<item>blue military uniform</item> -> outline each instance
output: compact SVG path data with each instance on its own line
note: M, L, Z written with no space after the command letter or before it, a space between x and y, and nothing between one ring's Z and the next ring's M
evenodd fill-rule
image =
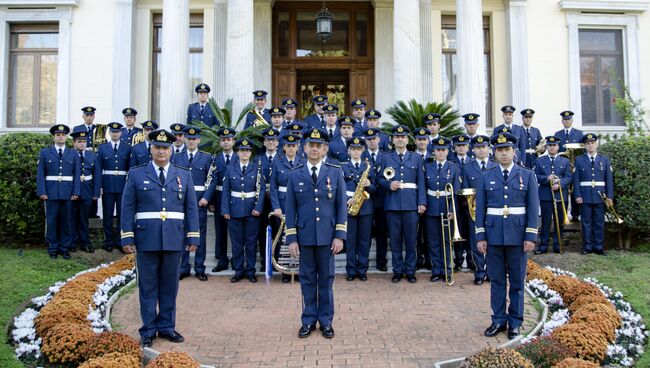
M555 175L559 181L563 196L565 200L564 207L568 207L567 201L569 197L568 188L572 181L572 174L569 160L562 156L556 155L552 157L548 155L544 155L537 159L534 169L539 185L539 192L541 215L541 229L538 246L535 253L538 254L547 252L551 228L555 230L553 234L553 250L556 254L560 252L559 242L557 230L553 221L554 217L554 210L553 201L555 201L558 211L558 220L561 232L560 237L563 237L563 231L562 224L564 220L564 214L559 192L553 193L551 188L556 180L549 181L549 175ZM548 136L546 139L546 145L559 144L560 138L553 136Z
M257 116L251 112L247 112L244 129L248 129L250 127L254 125L254 122L257 118ZM253 92L254 100L259 100L266 99L268 92L261 90L257 90ZM269 109L265 108L260 112L267 124L270 124L271 118L269 111Z
M120 223L123 194L127 173L130 167L130 159L132 151L132 147L122 141L116 146L115 142L111 141L100 145L98 152L97 164L98 170L102 174L101 179L103 218L103 223L105 238L103 248L109 251L114 247L121 249L117 235L113 231L113 214L115 209L117 209L117 228L120 229ZM122 129L122 124L113 122L109 124L109 129L114 132Z
M72 248L78 243L81 243L81 249L90 252L94 252L94 248L89 237L89 224L88 220L90 216L94 198L99 198L100 194L100 180L101 174L97 169L97 155L91 151L84 150L83 152L77 151L80 164L80 192L79 199L73 202L73 232L74 236ZM88 135L87 131L78 131L71 134L73 140L82 139L86 139Z
M309 130L315 128L319 129L325 126L324 116L313 113L304 118L304 129ZM324 95L318 95L311 98L314 105L326 105L328 102L328 97Z
M186 121L186 125L191 125L193 121L200 121L210 127L215 126L219 126L220 124L213 111L209 104L210 103L201 104L200 102L196 102L188 105ZM197 94L203 92L210 93L210 88L206 83L202 83L195 86L195 91Z
M352 138L350 137L345 138L341 135L340 130L338 134L335 133L333 138L330 140L328 156L340 162L345 162L349 160L349 156L347 150L347 139ZM352 117L344 116L339 118L337 122L340 128L344 126L349 126L354 128L355 123ZM327 132L327 129L324 130Z
M418 154L406 151L402 154L395 151L384 154L377 179L378 183L382 186L386 193L384 206L390 239L392 258L392 265L395 282L399 282L405 272L407 277L414 280L414 274L416 270L416 242L418 215L418 206L426 206L426 199L425 178L423 168L422 157ZM398 124L392 130L393 136L400 135L406 135L410 133L408 128ZM397 181L402 184L397 190L392 191L389 184L393 181ZM395 173L392 178L387 173L386 169ZM401 254L405 250L405 258Z
M187 246L198 245L200 240L197 200L191 173L183 168L169 163L164 167L160 167L154 162L131 169L125 186L121 212L121 246L135 245L140 303L140 312L143 324L139 331L141 338L151 338L157 336L169 336L175 334L176 304L180 261L182 253ZM175 138L169 132L159 130L150 133L149 137L154 145L169 147Z
M198 150L192 152L188 150L186 153L182 154L173 155L171 159L172 163L187 170L191 173L197 198L197 202L204 198L209 204L214 194L217 181L217 173L214 164L214 158L211 154ZM207 206L198 206L199 226L201 237L195 254L194 263L194 270L196 275L205 274L207 224ZM189 274L191 267L189 260L189 252L185 251L182 256L180 272ZM200 128L192 127L186 127L185 132L186 138L199 138L201 132Z
M363 120L353 119L354 123L353 127L355 136L359 136L363 135L363 131L367 128L367 121L365 118L365 112ZM351 102L352 112L356 109L365 109L367 105L365 100L358 98Z
M525 150L525 134L523 128L519 125L513 123L510 125L502 124L494 128L492 138L498 134L508 132L514 136L517 140L515 146L515 152L516 156L515 161L518 165L522 161ZM513 106L509 105L506 105L501 108L502 113L506 113L508 112L513 113L517 110Z
M376 263L377 269L386 271L388 243L387 236L387 227L384 209L385 190L377 183L377 176L380 175L383 157L386 154L379 149L375 153L368 150L364 151L362 158L369 161L373 166L375 173L375 191L372 196L374 206L373 215L373 236L375 237L376 253ZM379 130L375 128L367 128L363 134L367 141L370 138L375 137L379 134Z
M566 147L565 147L567 143L580 143L584 133L580 130L572 127L567 129L565 128L554 133L554 136L560 138L560 152L566 151ZM572 111L567 110L559 113L563 120L571 120L575 114Z
M573 194L575 198L582 198L583 202L580 207L583 243L583 253L591 253L604 254L604 226L605 206L599 192L605 195L610 199L614 199L613 169L608 158L600 154L593 156L585 153L576 158L573 176ZM585 143L598 140L598 136L592 133L587 133L583 137L580 142Z
M290 171L287 185L286 242L290 244L297 242L300 248L300 261L299 272L303 302L303 309L301 319L303 326L314 326L317 320L323 328L331 326L334 313L334 300L332 287L334 280L334 256L331 249L334 238L346 241L347 231L347 219L346 188L341 167L321 162L314 166L307 162ZM313 129L304 133L304 141L327 144L327 135L323 130Z
M80 164L78 156L73 149L55 145L51 147L43 148L40 152L37 167L37 195L40 197L45 195L46 229L45 237L48 244L48 253L52 258L56 258L58 254L62 254L65 259L69 258L68 250L72 244L73 238L72 225L72 196L80 196ZM49 128L52 135L59 133L67 134L71 131L68 126L61 124Z
M348 280L358 277L363 281L366 281L366 276L369 266L369 253L371 244L372 228L374 206L371 194L375 193L375 169L371 162L361 159L358 163L351 160L342 164L341 166L346 184L346 191L347 199L353 198L356 190L365 171L368 170L367 178L371 184L363 189L370 197L364 201L357 215L348 215L347 239L345 243L346 253L346 271ZM365 148L366 144L363 138L357 137L348 139L348 147L354 147Z
M523 321L524 292L527 258L523 245L525 241L537 242L539 200L535 173L513 163L507 168L497 166L484 172L478 181L476 199L476 241L487 241L487 271L491 284L491 294L492 322L494 327L505 326L516 335ZM517 142L516 137L508 133L500 133L491 138L491 144L497 148L505 146L514 146ZM509 285L508 296L510 303L506 314L506 295L507 285Z
M392 148L390 141L390 136L377 128L371 128L376 131L374 132L380 137L380 141L378 147L381 151L385 152L391 150ZM373 109L371 109L365 112L366 121L373 120L377 120L379 125L379 120L382 115L380 111ZM368 128L366 128L361 132L365 137L365 133Z
M72 131L73 133L80 132L86 132L87 146L88 150L92 149L93 139L94 133L96 126L94 123L89 126L84 123L73 127ZM92 106L86 106L80 109L84 115L95 115L96 108Z
M172 148L172 155L176 154L185 153L187 149L186 143L180 143L179 137L184 136L184 131L186 127L184 124L179 123L175 123L170 125L170 131L177 139Z
M134 138L137 134L142 133L143 135L143 129L135 127L129 128L125 126L122 129L122 134L120 140L128 145L131 145ZM137 116L137 110L129 107L122 109L122 114L125 116Z
M292 163L286 156L282 156L277 159L273 160L270 179L270 190L271 206L273 210L281 209L282 213L286 213L287 184L290 170L303 164L304 164L305 160L297 154L296 155ZM284 144L299 144L301 137L296 135L285 135L283 139Z
M469 239L469 215L467 201L463 196L457 199L457 214L458 226L461 237L466 240L460 241L455 243L453 248L454 254L454 271L459 270L466 261L468 269L475 269L471 255L471 248L467 239ZM462 173L465 166L469 164L473 157L473 152L468 148L471 141L470 135L462 134L452 137L452 144L454 148L454 152L447 156L449 160L460 168L460 176L462 179ZM461 157L455 149L461 145L467 145L468 149L466 155Z
M259 228L259 215L252 215L253 210L262 213L264 195L265 179L259 162L251 160L245 166L241 161L237 164L231 165L227 168L224 178L221 205L221 216L229 215L228 224L232 248L232 262L235 275L230 282L236 282L246 277L252 282L256 282L255 272L256 254L256 244ZM252 142L245 138L239 140L236 144L236 150L253 150Z
M430 270L432 266L431 260L431 256L427 242L426 229L426 214L420 214L418 220L417 240L416 247L416 269L422 269L422 268ZM416 141L419 139L425 139L429 140L429 130L426 128L421 127L421 128L416 129L413 135ZM422 152L417 149L414 152L422 156L422 161L424 164L431 154L428 149L432 142L428 142L426 152Z
M274 152L270 152L266 151L258 157L258 161L262 166L262 174L264 178L262 185L262 193L263 209L260 216L259 221L258 239L257 241L260 257L261 271L264 272L266 268L266 239L267 241L266 230L267 226L271 224L273 233L278 232L280 221L276 218L269 219L268 215L272 211L270 195L270 184L273 162L279 159L283 156L280 152L281 146ZM263 130L261 133L265 140L280 140L280 131L270 127ZM277 107L272 107L270 114L277 115L281 112L276 110L281 110L283 116L285 110Z
M427 197L427 208L425 214L426 235L432 264L432 272L431 281L436 281L447 278L447 282L451 282L451 249L448 244L451 240L446 233L445 240L447 244L442 243L442 220L447 218L448 214L453 212L451 204L455 199L455 193L460 189L462 173L460 167L450 161L439 162L433 156L424 163L425 182ZM433 142L435 149L447 149L450 143L449 139L441 137ZM451 184L453 188L452 192L447 190L447 184Z
M476 232L475 221L470 217L468 222L469 234L469 241L471 249L472 262L475 266L474 278L475 284L481 284L487 279L485 255L478 251L476 240ZM463 167L462 189L472 188L476 190L479 179L484 172L499 165L489 160L486 156L486 159L479 162L476 158ZM482 135L476 135L471 141L473 147L482 145L489 146L489 137Z
M152 158L150 148L151 143L147 139L133 146L132 147L130 162L130 167L139 166L151 162ZM147 134L150 132L158 129L158 124L152 121L147 121L143 123L144 133L142 134Z
M538 128L534 127L527 127L524 125L522 125L523 133L523 141L522 162L525 167L532 169L535 165L537 158L537 154L536 149L537 145L541 142L542 138L541 133ZM534 109L527 109L521 110L521 115L524 117L532 117L535 113Z

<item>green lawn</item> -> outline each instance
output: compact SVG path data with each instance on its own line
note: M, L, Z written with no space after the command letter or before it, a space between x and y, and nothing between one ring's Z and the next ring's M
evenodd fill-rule
M0 323L3 327L3 334L6 327L23 302L33 297L45 294L47 287L76 273L90 267L86 259L82 263L73 259L65 261L60 258L56 261L50 260L45 249L29 249L21 252L14 248L0 248L0 275L4 275L0 280ZM23 365L15 359L12 347L6 344L0 344L0 367L6 368L23 367Z

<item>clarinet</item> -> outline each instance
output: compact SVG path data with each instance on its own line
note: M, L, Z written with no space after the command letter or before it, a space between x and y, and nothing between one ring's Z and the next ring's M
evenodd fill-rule
M259 194L261 189L261 164L261 160L262 159L258 160L258 167L256 179L256 195L255 193L256 203L259 198Z

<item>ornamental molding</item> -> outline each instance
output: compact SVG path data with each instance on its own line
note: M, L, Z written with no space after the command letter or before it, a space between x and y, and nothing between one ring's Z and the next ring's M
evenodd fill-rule
M562 0L558 2L560 10L567 11L581 11L604 12L644 12L649 9L650 1L648 0Z
M0 6L14 7L27 8L48 7L63 6L78 6L80 1L81 0L25 0L21 1L15 0L0 0Z

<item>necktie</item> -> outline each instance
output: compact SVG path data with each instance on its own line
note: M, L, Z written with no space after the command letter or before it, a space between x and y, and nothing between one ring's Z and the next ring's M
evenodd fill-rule
M269 165L271 165L273 160L273 156L269 155L268 157Z
M228 166L230 163L230 155L226 155L225 164Z
M595 160L593 156L591 158L591 164L592 168L593 168L595 164Z
M371 156L373 163L374 165L376 158L376 153L372 153Z
M550 157L551 165L552 166L554 166L554 161L555 157Z
M80 152L79 157L80 155L80 159L81 165L83 168L84 160L84 156L83 152Z
M114 144L113 150L115 155L117 154L117 144Z
M527 137L528 136L530 136L530 132L529 128L524 129L526 130Z
M438 172L440 172L442 169L442 164L440 163L438 163L437 168L438 168Z
M355 163L355 168L358 172L359 168L359 163Z
M130 136L131 134L131 130L133 129L127 129L127 136Z
M504 182L505 181L507 181L508 177L508 175L509 171L507 169L503 171Z
M329 138L332 139L333 137L333 129L329 129Z
M247 166L245 165L243 165L242 168L242 174L245 174Z
M320 117L320 122L321 126L325 125L325 123L323 117Z
M63 155L63 151L60 147L58 150L59 161L60 160L61 160Z
M87 132L90 132L91 128L91 126L87 126Z
M400 154L402 153L398 154L400 162L404 159L403 158L404 154Z
M486 166L485 161L481 161L481 167L482 171L486 170Z
M189 156L189 165L191 165L193 160L193 153L190 153Z
M565 135L568 141L569 134L569 130L567 129L565 129Z
M178 148L177 147L175 153L180 153L180 149Z
M202 114L204 110L204 105L200 105L200 113Z
M465 159L463 158L461 158L460 162L461 160L461 166L464 166L465 162Z
M317 168L316 166L312 166L311 171L312 169L312 173L311 176L314 184L316 184L317 180L317 173L316 175Z
M164 169L163 167L159 167L159 178L161 185L164 185L165 181Z
M293 160L289 160L290 166L290 167L294 168L293 167L294 163L293 165Z

